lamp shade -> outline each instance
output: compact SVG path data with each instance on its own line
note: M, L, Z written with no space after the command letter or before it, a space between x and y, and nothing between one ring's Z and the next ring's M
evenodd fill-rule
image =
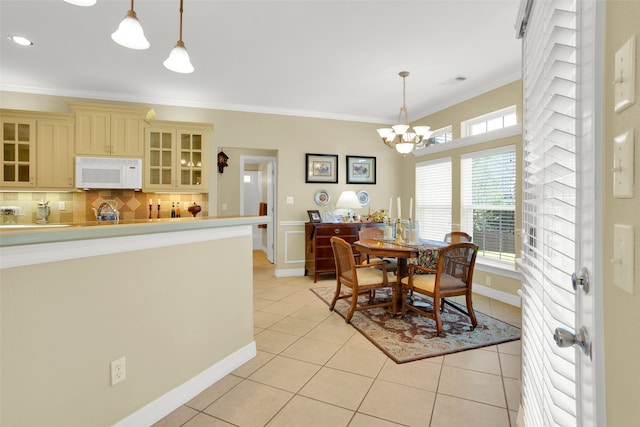
M176 44L176 45L171 51L169 56L163 63L166 68L172 71L180 73L191 73L195 70L192 64L191 64L189 56L183 42L180 39Z
M149 48L150 44L146 38L142 27L134 11L133 10L129 10L116 31L111 36L112 40L122 46L133 49L142 50Z
M356 191L343 191L339 197L336 203L336 208L355 209L360 209L362 206L355 192Z
M415 146L413 142L399 142L395 144L395 147L398 153L403 154L407 154L411 152L414 148Z

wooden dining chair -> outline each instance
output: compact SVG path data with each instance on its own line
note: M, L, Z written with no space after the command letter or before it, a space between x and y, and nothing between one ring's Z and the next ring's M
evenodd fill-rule
M454 232L447 233L444 238L444 241L447 243L472 242L472 237L468 234L465 232L458 231L454 231Z
M359 240L380 239L384 237L384 231L382 228L372 227L367 227L362 229L358 232L359 236ZM386 268L387 272L392 272L396 273L398 268L397 258L390 257L375 257L374 261L384 260L386 264ZM371 261L370 257L367 253L365 260L361 259L360 263L370 263Z
M406 315L407 309L435 320L436 324L437 336L441 333L443 329L441 314L446 305L455 309L468 316L474 330L477 325L477 320L473 309L472 298L472 279L478 247L474 243L467 242L463 243L455 243L438 249L438 255L437 264L435 269L416 264L409 264L409 275L401 280L403 295L416 293L433 298L433 311L428 310L423 306L408 304L406 298L402 298L402 316ZM465 296L466 302L466 312L456 304L446 301L446 297Z
M349 324L355 311L379 307L389 307L393 308L396 297L396 284L388 281L388 275L384 261L373 261L368 264L356 264L351 245L342 238L332 236L330 240L334 255L336 267L336 292L329 308L333 312L336 302L340 299L351 298L350 307L345 319ZM391 288L392 292L391 298L376 302L376 289ZM369 299L366 305L358 305L358 295L369 293ZM342 285L351 289L350 293L342 294Z

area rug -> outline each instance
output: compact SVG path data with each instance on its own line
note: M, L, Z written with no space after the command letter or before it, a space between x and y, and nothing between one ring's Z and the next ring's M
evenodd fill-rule
M475 330L471 330L471 324L468 317L449 307L442 313L443 325L443 332L437 337L435 321L410 311L405 316L393 315L383 307L355 312L350 324L395 362L402 363L489 346L520 339L520 328L493 318L475 310L478 324ZM312 288L311 290L329 306L335 292L335 287ZM351 299L345 298L336 302L335 311L345 319ZM417 295L414 303L430 305L428 299ZM361 296L359 303L365 304L369 296ZM378 298L383 296L378 290Z

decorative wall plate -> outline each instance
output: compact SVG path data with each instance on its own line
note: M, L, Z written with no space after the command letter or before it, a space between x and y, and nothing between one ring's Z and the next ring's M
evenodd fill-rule
M365 206L365 205L369 204L370 200L370 196L368 192L364 190L362 190L357 193L357 195L358 199L361 204L361 205Z
M315 197L314 197L316 204L320 206L327 206L330 200L330 197L329 193L325 190L319 190L315 193Z

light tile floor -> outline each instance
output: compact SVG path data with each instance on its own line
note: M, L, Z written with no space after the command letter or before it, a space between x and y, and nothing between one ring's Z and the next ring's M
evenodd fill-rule
M314 283L309 277L274 278L274 269L259 250L254 255L254 324L257 356L157 423L154 427L281 426L361 427L394 426L489 426L494 427L515 426L516 413L520 397L520 341L402 364L395 364L338 315L329 311L327 305L308 290L314 287L335 286L335 279L328 275ZM520 327L521 309L479 295L474 295L474 306L477 310Z

